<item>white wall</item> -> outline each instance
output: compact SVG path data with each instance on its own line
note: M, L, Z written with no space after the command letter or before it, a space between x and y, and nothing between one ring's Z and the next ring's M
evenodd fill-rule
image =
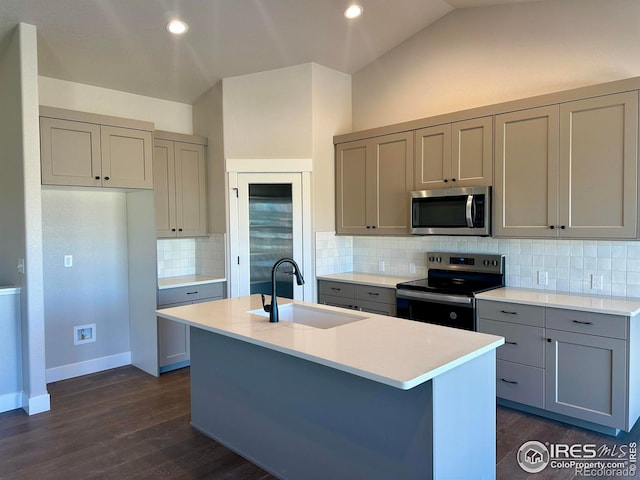
M225 79L223 79L224 146L226 159L282 159L311 158L313 153L312 132L312 63Z
M186 134L192 134L192 105L139 95L73 82L40 76L38 80L40 100L41 105L93 113L146 121L155 123L156 129Z
M54 368L129 353L129 334L126 193L121 192L92 190L71 191L43 189L44 271L46 326L46 361L48 381L55 381L66 377L50 372ZM96 323L96 342L74 345L73 327ZM69 268L64 267L64 255L73 255L73 266Z
M18 288L0 288L0 328L2 332L0 339L0 375L0 413L22 407L21 332L20 301L20 293Z
M485 105L640 75L640 38L638 31L640 4L637 0L548 0L537 2L455 10L355 74L353 78L353 129L360 130Z
M335 169L333 136L351 129L351 77L347 75L317 64L312 64L312 113L313 173L314 231L332 231L335 227Z
M0 255L0 278L2 283L16 284L22 289L20 311L21 361L15 366L17 374L21 376L21 406L30 414L46 411L50 407L45 378L43 292L42 277L42 235L41 226L38 110L36 28L30 25L19 24L0 47L0 125L0 162L4 168L0 179L0 220L5 227L1 236ZM24 259L24 275L19 274L16 268L18 259Z

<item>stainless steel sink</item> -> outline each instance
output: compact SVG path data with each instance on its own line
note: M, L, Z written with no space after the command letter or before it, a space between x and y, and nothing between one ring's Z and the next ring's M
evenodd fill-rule
M290 322L297 323L321 329L328 329L343 325L368 318L367 316L344 312L337 312L311 306L289 303L290 304L278 305L280 322ZM261 308L246 312L268 318L270 315Z

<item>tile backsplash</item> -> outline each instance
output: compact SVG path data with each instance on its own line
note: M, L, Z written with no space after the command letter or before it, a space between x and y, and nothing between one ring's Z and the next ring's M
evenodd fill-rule
M225 277L225 234L213 234L207 237L176 239L158 239L157 244L157 265L159 278L199 274L220 277Z
M380 263L384 262L384 274L413 277L426 277L426 251L443 251L465 253L497 253L506 255L506 285L510 286L586 294L617 296L640 297L640 242L632 241L550 240L526 239L499 239L479 237L361 237L337 236L332 232L319 232L316 236L316 275L354 271L366 273L380 273ZM538 284L538 272L547 272L548 284ZM592 276L602 280L602 289L592 289Z

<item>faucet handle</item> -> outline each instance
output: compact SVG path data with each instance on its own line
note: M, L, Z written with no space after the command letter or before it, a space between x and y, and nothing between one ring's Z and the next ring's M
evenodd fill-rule
M265 295L263 294L261 294L261 299L263 308L265 312L270 313L271 311L271 304L265 304Z

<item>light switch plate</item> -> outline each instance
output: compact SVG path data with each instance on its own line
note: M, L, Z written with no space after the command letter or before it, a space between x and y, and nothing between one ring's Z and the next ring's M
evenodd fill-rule
M73 256L71 255L65 255L64 258L64 267L68 268L73 266Z

